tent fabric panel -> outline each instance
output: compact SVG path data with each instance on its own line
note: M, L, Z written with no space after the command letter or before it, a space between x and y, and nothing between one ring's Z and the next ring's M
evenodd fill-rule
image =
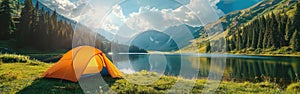
M76 75L75 75L73 67L71 66L70 65L72 61L73 60L63 60L58 62L49 69L43 74L42 75L43 77L50 78L58 78L72 81L76 81L77 79L76 80Z
M81 74L83 74L84 70L87 68L88 64L93 57L97 54L102 53L99 51L97 52L95 48L84 46L86 47L81 47L83 48L79 50L76 55L73 60L73 65L72 65L74 69L75 74L78 79L80 78Z
M65 67L65 68L55 71L49 75L45 76L45 78L57 78L67 80L74 82L77 82L77 79L75 73L74 75L74 71L72 67Z
M72 65L73 55L77 53L82 47L78 47L76 48L75 48L69 51L63 55L61 59L50 68L44 73L41 75L44 76L49 75L53 72L57 70L65 67L69 67L69 65Z
M64 54L60 60L72 60L73 58L82 47L77 47L73 49Z
M99 65L97 60L95 59L100 57L96 56L93 56L95 57L93 58L89 61L88 65L84 71L83 74L91 74L100 73L102 69L103 65L100 63L102 65Z
M98 69L100 70L104 69L102 68L105 67L104 60L100 58L103 58L99 55L97 55L96 54L95 59L98 66Z

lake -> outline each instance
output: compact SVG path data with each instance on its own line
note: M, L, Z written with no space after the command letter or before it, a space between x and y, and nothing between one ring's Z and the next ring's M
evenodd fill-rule
M266 80L286 82L291 82L295 81L299 79L300 67L300 58L296 57L262 56L245 56L241 55L219 54L118 54L113 56L112 54L113 60L116 65L122 72L127 73L132 73L144 70L155 72L166 75L179 76L185 78L200 78L221 79L236 80L263 81Z

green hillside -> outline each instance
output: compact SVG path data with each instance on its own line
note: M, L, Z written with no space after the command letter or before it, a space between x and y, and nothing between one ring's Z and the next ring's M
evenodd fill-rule
M211 36L205 37L201 37L195 40L192 44L181 50L182 51L188 51L192 49L200 49L200 52L207 52L207 50L211 50L211 52L223 52L236 53L259 54L297 54L299 50L297 46L299 34L293 34L298 31L298 27L300 27L298 23L299 14L299 1L291 0L265 0L247 9L233 12L226 15L222 17L217 21L213 23L206 25L206 30L210 29L214 30L219 24L223 25L223 32L205 32ZM208 39L210 42L211 47L207 47ZM216 48L210 48L214 46Z

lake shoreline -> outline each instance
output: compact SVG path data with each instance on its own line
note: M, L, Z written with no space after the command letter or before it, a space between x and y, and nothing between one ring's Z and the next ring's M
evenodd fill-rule
M176 54L180 55L179 54L183 55L187 55L191 54L189 55L203 54L218 55L216 54L223 55L235 55L239 56L237 55L242 56L256 56L271 57L300 57L300 55L292 54L249 54L243 53L245 54L241 53L201 53L185 52L182 53L178 52L148 52L148 54Z
M235 55L239 55L252 56L258 56L271 57L300 57L300 55L288 54L241 54L229 53Z

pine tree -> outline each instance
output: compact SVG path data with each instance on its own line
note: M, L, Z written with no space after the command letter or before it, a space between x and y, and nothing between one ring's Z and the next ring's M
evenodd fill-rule
M290 18L287 18L287 20L285 28L285 39L286 41L290 41L291 37L293 33L293 31L292 33L293 29L292 26L291 26L293 22L292 21Z
M230 45L232 45L230 40L228 39L230 38L225 38L226 42L225 46L226 48L225 47L226 51L224 52L227 52L232 50L232 46Z
M296 51L300 51L300 46L299 48L300 44L299 42L300 38L298 30L299 32L300 28L300 25L299 27L300 21L300 2L298 2L296 6L296 11L294 16L296 16L294 18L295 32L294 32L291 40L291 44L295 52Z
M28 43L30 41L29 37L30 38L31 27L32 21L32 16L34 8L32 2L32 0L26 0L24 1L25 6L22 10L21 15L19 28L18 26L18 36L19 44L23 45L22 46Z
M65 44L64 45L66 49L70 49L72 46L73 37L74 31L71 23L67 24L67 31L66 29L67 33L66 31L66 37L67 43ZM103 44L102 45L103 47Z
M32 34L31 32L30 43L29 41L30 45L32 45L36 48L38 48L39 43L35 42L38 41L35 39L38 39L38 35L39 37L38 32L39 32L38 29L40 27L39 24L40 26L39 21L39 9L38 11L39 7L39 3L37 2L36 1L36 5L32 13L32 19L31 30Z
M242 45L243 45L242 37L239 30L238 31L236 35L237 39L236 38L237 42L236 44L238 44L236 46L237 50L242 50L243 49Z
M47 43L48 45L47 38L48 38L47 33L48 33L47 20L45 14L44 8L40 8L42 9L37 11L39 12L38 19L39 19L37 27L37 33L36 31L37 35L36 33L38 40L39 38L38 42L38 46L37 46L39 50L43 50L47 49Z
M252 35L251 48L252 48L256 49L257 47L258 42L257 44L258 40L258 28L257 30L258 26L258 20L257 19L255 20L253 25L255 26L252 26L256 28L253 29Z
M278 20L277 20L275 15L272 11L271 16L271 18L270 19L272 24L271 25L272 30L271 31L270 37L269 37L271 41L270 41L269 45L270 47L279 48L280 46L279 47L280 42L279 39L280 41L279 36L279 32L281 31L278 31Z
M260 18L259 16L259 29L261 30L258 30L259 34L258 37L257 48L263 48L263 43L264 35L265 29L264 31L265 25L265 17L261 16Z
M231 46L231 51L236 49L236 42L235 42L237 38L235 37L237 36L233 35L231 40L230 41L230 45L231 43L230 48Z
M296 29L295 32L294 31L290 44L291 42L291 45L294 51L300 51L300 46L299 48L300 44L299 42L300 42L299 40L300 38L298 31Z
M51 46L51 48L56 49L58 45L57 45L55 40L57 39L57 35L58 31L57 33L58 27L57 14L55 10L50 17L49 20L49 33L50 41L49 42Z
M295 23L294 24L296 27L297 31L300 31L300 1L299 1L296 6L296 11L294 17L295 15L294 19Z
M52 47L48 46L52 44L50 44L51 38L50 40L51 36L50 38L50 31L51 33L50 28L50 13L48 10L44 15L44 22L43 26L40 26L44 29L44 33L43 33L45 37L44 38L44 44L43 45L44 49L49 49Z
M206 53L210 53L211 51L211 47L210 40L207 41L206 49Z
M286 31L288 27L289 21L288 20L289 18L287 14L286 13L282 13L285 14L281 17L279 17L280 20L278 30L279 28L280 33L279 31L280 36L279 34L280 40L280 45L281 47L286 46L290 45L289 44L288 41L289 35L286 35L290 32L288 31Z
M10 4L10 0L3 0L0 6L0 20L1 18L0 25L0 39L4 40L9 38L10 34L12 33L15 28L14 23L12 19L12 14L11 16L12 10Z
M247 35L249 35L246 33L249 33L244 30L245 28L245 26L241 26L244 28L242 29L241 30L241 34L242 32L241 36L239 33L241 41L240 48L240 50L246 48L247 42L247 37L248 39Z

